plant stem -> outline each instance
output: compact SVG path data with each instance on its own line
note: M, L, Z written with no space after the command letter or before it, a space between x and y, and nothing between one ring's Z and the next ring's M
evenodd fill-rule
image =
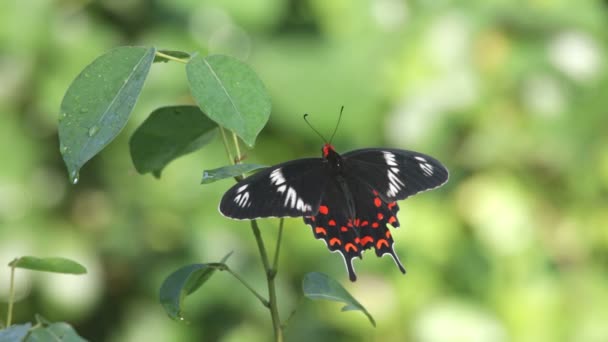
M276 246L274 257L274 259L272 269L274 270L275 274L278 268L278 262L279 258L280 246L282 238L283 228L284 222L284 218L281 218L279 224L279 228Z
M276 293L276 289L274 280L277 272L275 268L271 268L265 246L256 220L251 220L250 222L253 234L254 234L266 276L268 287L268 307L270 311L275 339L275 341L279 342L283 341L282 327L279 314ZM235 163L240 163L241 157L238 138L233 131L233 137L236 153L236 158Z
M12 320L12 315L14 299L14 281L15 267L11 266L10 282L9 289L9 299L8 306L7 319L6 326L7 328L11 326Z
M251 227L256 240L264 268L265 269L268 286L269 306L273 325L273 329L275 336L275 341L283 341L282 330L278 309L276 295L276 290L274 280L277 271L273 269L270 266L264 243L256 220L251 220Z
M259 299L264 306L270 307L268 300L261 295L250 285L239 275L230 269L229 266L223 263L209 263L208 265L217 269L221 271L225 271L232 275L235 278L244 286L255 296Z
M224 128L220 126L219 129L221 133L223 141L224 146L228 157L231 164L235 164L235 161L229 148L229 145L228 140L226 136L225 130Z
M182 59L165 54L161 52L156 51L155 53L156 55L157 56L170 60L185 64L189 63L188 62L188 60Z

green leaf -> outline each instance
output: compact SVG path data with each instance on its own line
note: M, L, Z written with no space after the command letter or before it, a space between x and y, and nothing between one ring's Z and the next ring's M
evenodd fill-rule
M250 67L234 58L221 55L214 55L209 57L196 56L191 59L186 67L186 71L192 94L200 108L213 120L221 126L225 127L234 132L249 146L253 146L257 136L268 120L271 109L270 99L262 82Z
M213 274L217 268L211 267L207 264L191 264L182 267L174 272L165 279L160 289L159 299L169 317L176 320L183 320L182 311L183 301L186 296L191 294L201 287ZM223 264L230 256L232 252L224 257L220 263Z
M236 164L215 169L203 171L203 175L202 179L201 184L206 184L214 182L222 179L229 178L242 175L242 174L256 170L266 168L267 166L260 165L256 164Z
M59 342L57 341L66 342L86 342L86 340L79 336L73 328L69 324L62 322L58 322L54 323L47 324L35 328L30 331L30 333L25 341L28 342Z
M181 51L171 50L158 50L158 52L166 55L180 59L189 59L191 55L189 53ZM168 62L169 60L168 58L161 56L155 55L153 62L153 63L164 62Z
M25 256L14 260L9 263L11 267L27 269L41 271L58 273L79 274L83 274L87 273L86 268L80 264L72 260L64 258L55 257L41 258L30 256Z
M173 160L181 156L192 152L207 144L217 135L217 124L209 119L195 106L173 106L156 109L139 127L130 138L130 152L135 167L140 174L151 172L158 177L165 166Z
M114 139L125 125L140 93L150 68L155 52L155 48L131 47L121 47L112 50L99 57L84 69L71 84L63 98L59 120L59 128L60 150L69 173L72 182L77 183L80 168Z
M342 311L358 310L363 312L368 318L373 326L377 326L373 318L365 308L336 281L323 273L312 272L307 274L306 274L303 280L303 291L305 296L310 299L317 300L324 300L341 302L346 304L342 309Z
M23 341L28 332L32 325L28 321L28 323L17 325L13 325L7 328L0 331L0 342L10 342Z

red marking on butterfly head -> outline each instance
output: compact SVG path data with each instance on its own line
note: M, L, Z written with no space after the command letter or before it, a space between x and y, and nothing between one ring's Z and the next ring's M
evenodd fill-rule
M324 143L322 150L323 156L324 158L328 158L330 151L336 153L335 149L331 144L327 143L325 145Z

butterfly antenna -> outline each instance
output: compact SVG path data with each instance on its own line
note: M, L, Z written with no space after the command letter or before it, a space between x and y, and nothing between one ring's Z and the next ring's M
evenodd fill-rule
M345 106L342 106L340 111L338 120L334 130L329 141L330 145L331 144L339 126L341 119L344 107Z
M307 119L308 114L307 113L303 115L303 118L304 120L315 133L325 142L327 142L327 141L311 124Z

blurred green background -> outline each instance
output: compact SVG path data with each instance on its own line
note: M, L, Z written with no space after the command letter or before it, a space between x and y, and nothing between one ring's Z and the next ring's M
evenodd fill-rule
M341 104L346 110L334 144L339 151L374 146L386 146L416 150L438 157L451 171L451 181L440 189L401 202L401 228L394 232L397 251L409 272L404 277L388 258L376 258L372 253L354 262L360 279L350 284L340 257L327 251L300 219L287 219L278 279L280 310L284 319L297 307L286 332L288 341L608 341L608 73L605 61L608 47L608 3L599 1L506 1L298 0L159 1L127 0L85 1L3 0L0 7L0 266L21 255L70 257L88 266L88 276L48 275L18 270L16 322L32 321L34 313L73 324L81 335L93 341L269 341L272 335L268 312L230 276L219 273L187 302L185 314L190 324L180 324L167 318L157 300L160 283L173 270L187 263L216 261L232 250L231 266L265 293L265 280L248 223L223 219L216 209L222 193L233 183L228 180L205 186L199 185L202 170L223 166L227 161L219 141L168 166L160 180L136 174L129 155L128 139L137 126L158 106L191 103L183 65L175 63L155 64L128 125L114 142L83 168L79 185L71 186L58 150L57 117L62 96L76 75L97 56L119 45L144 45L192 52L229 54L248 62L265 82L273 100L273 112L254 149L247 151L248 161L270 164L304 156L320 156L321 141L301 120L304 112L325 135L332 131ZM305 272L322 271L341 281L378 320L376 329L358 312L341 313L339 304L303 301L299 284ZM5 317L9 268L0 268L0 317ZM277 220L263 220L261 226L269 249L273 249L277 231Z

